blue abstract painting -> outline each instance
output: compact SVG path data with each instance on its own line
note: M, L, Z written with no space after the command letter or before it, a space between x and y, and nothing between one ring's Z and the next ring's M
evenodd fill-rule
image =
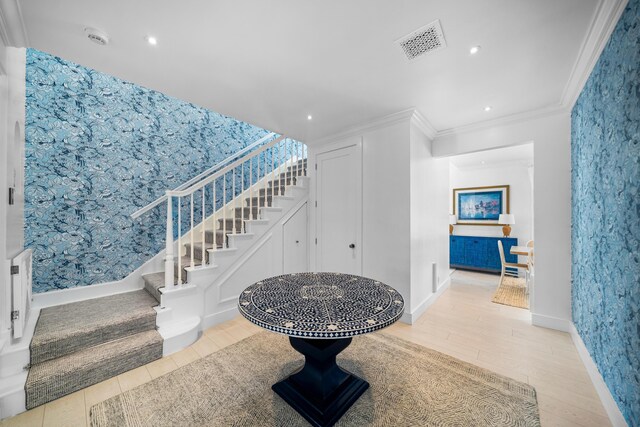
M174 188L267 134L266 130L76 64L34 49L27 49L26 60L25 229L25 244L34 250L33 281L34 293L114 281L125 277L164 248L166 221L164 203L136 221L130 217L132 213Z
M458 220L498 220L499 216L502 212L502 203L503 191L480 191L478 192L472 192L458 193Z

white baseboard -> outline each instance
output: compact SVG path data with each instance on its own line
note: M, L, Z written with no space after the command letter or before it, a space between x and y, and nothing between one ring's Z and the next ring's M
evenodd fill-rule
M413 324L422 316L429 306L431 306L449 286L451 282L450 277L447 277L438 287L437 292L433 293L428 297L412 312L405 312L401 318L402 322L410 324Z
M201 326L203 331L209 328L218 324L226 321L231 320L237 316L240 313L235 305L234 306L222 311L216 313L210 314L205 316Z
M532 325L538 326L556 330L564 332L570 332L573 325L571 321L564 319L532 313L531 315Z
M594 361L593 360L573 323L571 323L570 333L575 346L597 392L611 422L614 427L626 427L628 425L602 377Z

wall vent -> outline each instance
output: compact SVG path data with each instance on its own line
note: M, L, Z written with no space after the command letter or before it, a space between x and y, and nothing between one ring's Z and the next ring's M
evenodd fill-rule
M437 20L429 24L418 29L396 41L403 50L409 60L415 59L427 53L439 50L446 47L446 43L439 20Z

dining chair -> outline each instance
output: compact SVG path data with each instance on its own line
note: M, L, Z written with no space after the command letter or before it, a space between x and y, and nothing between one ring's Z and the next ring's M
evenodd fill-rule
M501 263L501 276L499 285L502 285L505 276L515 277L519 277L518 271L520 269L524 270L525 274L525 281L527 284L527 292L528 290L528 276L529 268L528 264L514 263L510 263L505 260L504 250L502 242L498 239L498 246Z

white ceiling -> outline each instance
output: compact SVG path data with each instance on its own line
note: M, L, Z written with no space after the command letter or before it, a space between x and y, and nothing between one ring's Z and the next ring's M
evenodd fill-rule
M522 145L485 151L455 156L449 158L450 163L461 169L467 169L488 168L509 165L514 165L529 166L533 165L534 160L533 143L530 143Z
M313 140L409 108L416 107L438 131L558 104L600 0L324 0L227 0L126 0L22 0L20 4L30 46L259 126L306 141ZM409 62L394 40L436 19L440 19L448 47ZM112 41L103 48L87 40L82 30L89 25L106 32ZM149 34L158 37L158 46L149 46L144 38ZM469 47L481 44L481 53L471 57ZM483 111L484 105L492 105L492 112Z

